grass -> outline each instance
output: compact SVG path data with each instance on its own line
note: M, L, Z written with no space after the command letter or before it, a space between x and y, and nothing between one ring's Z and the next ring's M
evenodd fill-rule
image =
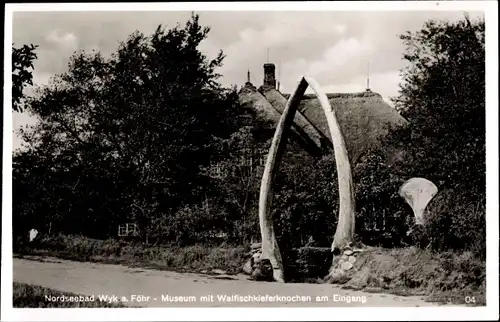
M63 292L35 285L13 282L13 307L16 308L122 308L127 307L120 303L109 303L101 301L97 299L90 301L51 301L46 298L49 297L59 297L63 296L68 297L77 297L80 295L67 292Z
M232 247L227 245L217 246L196 245L183 247L175 246L149 246L139 243L121 241L112 239L106 240L100 240L79 236L72 236L60 235L55 237L43 238L30 248L24 248L19 254L50 256L69 260L95 262L111 264L122 264L126 265L184 272L209 272L214 269L222 269L229 274L235 274L240 272L246 258L247 248L243 246Z
M485 291L486 287L486 262L478 259L470 252L434 252L413 247L394 249L371 248L360 256L343 287L350 289L361 289L374 292L387 292L399 295L428 295L428 301L439 302L448 302L456 304L486 305Z

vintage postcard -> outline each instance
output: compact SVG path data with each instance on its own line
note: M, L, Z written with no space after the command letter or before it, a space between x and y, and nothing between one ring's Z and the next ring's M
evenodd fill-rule
M372 1L313 2L6 4L2 226L2 321L174 320L181 321L223 320L475 320L498 319L498 4L494 1Z

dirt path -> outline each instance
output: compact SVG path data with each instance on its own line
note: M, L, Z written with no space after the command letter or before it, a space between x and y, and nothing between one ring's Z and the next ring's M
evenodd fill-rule
M42 286L58 290L96 297L103 295L122 297L129 302L123 303L128 306L155 307L264 307L300 306L304 307L331 306L347 307L354 306L390 306L394 307L409 306L434 306L438 304L426 303L422 297L408 297L343 290L332 285L308 284L284 284L248 281L245 276L221 276L217 278L206 275L124 267L126 266L83 262L75 262L52 258L35 258L36 260L14 258L13 262L14 268L13 273L14 281ZM248 295L269 296L258 303L255 298L246 298L244 302L235 297ZM185 302L174 301L174 297L185 297ZM148 300L136 301L141 296L150 296ZM278 301L271 302L272 296L279 296ZM319 302L316 297L325 297ZM220 278L233 278L233 280L225 280Z

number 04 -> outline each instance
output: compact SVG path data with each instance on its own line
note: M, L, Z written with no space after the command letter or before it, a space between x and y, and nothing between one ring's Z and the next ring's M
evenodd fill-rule
M474 296L470 297L472 296L466 296L465 298L465 302L468 303L476 303L475 297Z

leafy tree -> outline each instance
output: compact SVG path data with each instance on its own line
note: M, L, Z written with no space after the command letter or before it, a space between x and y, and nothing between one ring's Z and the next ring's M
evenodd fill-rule
M467 15L459 22L442 22L429 21L421 31L400 36L408 49L404 57L409 63L409 67L404 71L400 94L395 100L396 106L410 122L414 160L420 163L429 172L436 173L432 178L442 186L453 186L460 185L464 188L485 187L485 21L472 21Z
M33 62L37 59L37 55L35 51L38 46L31 44L30 46L24 45L19 48L12 47L12 102L13 110L17 112L22 112L23 90L27 85L33 85L32 79L33 79L32 71L34 70Z
M200 202L210 192L210 178L201 174L201 167L211 161L205 156L210 155L217 158L215 139L227 137L234 131L234 125L229 116L236 110L236 97L234 90L222 88L217 81L220 76L215 69L221 65L224 57L222 51L213 59L209 59L198 50L198 46L207 36L209 28L201 26L197 15L193 15L182 29L179 25L166 31L160 25L149 38L138 32L129 36L111 57L105 57L98 53L77 52L71 58L68 71L56 77L50 86L39 89L37 97L30 101L29 110L39 117L40 121L32 131L24 130L23 135L31 149L16 156L16 174L21 174L31 165L29 160L36 160L44 170L43 178L58 178L52 190L42 190L43 180L39 177L37 188L49 205L45 213L50 216L58 212L64 219L68 230L99 236L114 234L118 223L137 221L145 231L152 223L152 216L172 215L182 205ZM14 183L22 186L28 183L15 175ZM17 211L26 214L41 211L24 208ZM24 195L16 194L21 206ZM62 195L56 192L56 187L65 191Z
M403 81L400 85L400 95L394 99L396 107L409 122L408 127L396 130L387 138L386 147L399 152L394 160L386 160L380 152L367 155L365 164L357 170L357 178L362 181L358 188L358 205L361 211L370 211L371 217L395 216L398 224L397 233L391 237L397 241L403 239L404 226L409 224L402 212L411 216L411 211L397 194L397 190L404 181L412 177L424 177L434 182L441 191L429 205L430 225L429 230L434 248L453 248L474 247L480 250L484 241L484 235L478 238L485 229L484 216L485 176L485 30L484 20L471 20L466 14L463 19L455 22L445 21L428 21L420 31L406 33L400 37L407 48L403 58L408 62L408 67L402 71ZM383 209L390 209L390 214L383 215ZM475 238L465 231L476 232Z

